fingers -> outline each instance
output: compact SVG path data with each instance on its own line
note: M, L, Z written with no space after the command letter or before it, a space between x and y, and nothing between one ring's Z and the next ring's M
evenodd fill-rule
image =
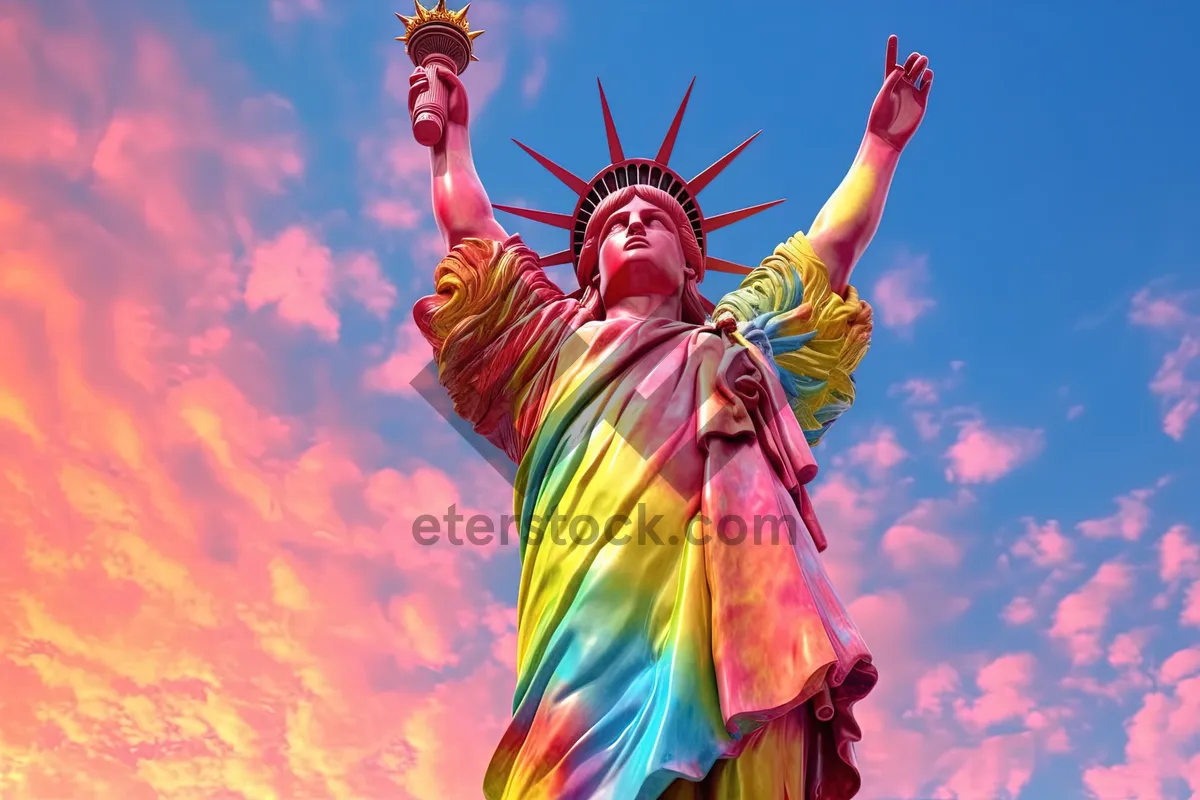
M924 95L928 95L929 91L934 79L934 70L930 68L925 71L921 85L919 87L919 91Z
M915 85L928 64L929 58L921 54L910 66L906 67L906 78Z
M906 75L909 73L913 66L920 57L920 54L914 51L908 57L903 66Z
M894 34L889 36L887 44L885 71L885 79L894 70L897 64L898 44L898 36Z

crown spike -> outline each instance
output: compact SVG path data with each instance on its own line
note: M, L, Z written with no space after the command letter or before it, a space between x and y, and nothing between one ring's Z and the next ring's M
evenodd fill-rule
M468 10L470 7L471 3L468 2L463 8L456 12L450 12L454 17L456 21L460 22L464 21Z
M786 201L784 199L780 199L705 218L702 225L704 232L708 233L733 224Z
M762 131L761 129L687 183L692 196L696 195L704 188L732 162Z
M598 77L597 80L604 119L607 139L611 160L613 164L619 163L625 160L623 152L616 129L602 85Z
M554 162L515 139L511 140L516 144L579 196L587 194L589 190L589 186L586 181L576 176Z
M539 265L545 267L571 263L574 259L574 254L572 249L567 249L554 253L539 257Z
M690 96L695 80L694 76L676 113L669 129L656 156L655 161L665 166L668 164Z
M446 0L438 0L435 10L443 13L447 12L446 4Z
M545 224L568 230L574 227L574 218L570 215L558 213L493 204L494 209L502 211Z
M746 275L753 271L753 268L711 256L707 256L705 261L706 271L711 271L728 273Z
M414 3L417 21L424 22L428 17L428 10L424 8L420 1L421 0L414 0Z
M487 31L484 30L480 30L476 31L471 31L467 33L468 39L473 42L475 38L479 37L481 35ZM478 60L477 58L473 60Z

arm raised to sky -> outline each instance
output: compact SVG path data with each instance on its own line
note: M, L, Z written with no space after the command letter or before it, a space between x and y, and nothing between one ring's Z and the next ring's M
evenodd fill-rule
M865 135L850 170L816 217L808 234L809 243L828 269L832 291L845 294L853 268L869 244L879 225L894 172L901 153L922 121L934 75L933 70L927 68L928 58L914 51L903 65L896 62L898 42L894 34L888 39L884 83L872 106Z
M495 219L490 201L475 169L472 157L468 126L469 115L466 90L459 78L450 70L435 65L429 69L418 67L410 77L409 109L411 114L417 98L427 89L429 80L441 80L448 94L447 118L441 140L430 149L432 184L432 202L436 222L449 251L469 237L504 242L509 236Z

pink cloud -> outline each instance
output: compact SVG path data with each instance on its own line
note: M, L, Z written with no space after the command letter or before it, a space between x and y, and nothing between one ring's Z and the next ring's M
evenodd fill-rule
M1042 450L1044 438L1041 430L1020 428L997 429L989 428L981 421L973 420L960 425L957 440L944 454L950 465L946 471L946 479L953 482L973 484L994 482L1039 454Z
M1190 587L1185 594L1183 607L1180 617L1180 624L1185 626L1200 627L1200 580L1196 580Z
M1036 736L1030 732L986 737L977 747L948 747L931 767L936 772L950 772L949 776L940 786L936 795L940 798L1015 800L1021 793L1032 775L1038 745Z
M414 379L432 360L433 354L428 342L422 337L415 324L411 320L396 328L394 348L385 361L367 370L364 374L364 386L370 390L390 394L409 396L416 396L411 384Z
M1133 585L1133 575L1130 567L1118 562L1109 562L1102 565L1088 581L1076 591L1063 598L1057 606L1050 635L1063 641L1066 645L1074 663L1080 665L1092 663L1101 656L1101 638L1114 605L1128 595Z
M306 229L299 226L291 226L283 231L273 240L257 245L251 257L251 271L247 280L244 300L249 309L256 310L274 304L278 317L293 324L312 327L324 338L334 340L338 336L340 321L330 305L335 283L332 253Z
M540 95L548 70L548 58L544 55L540 54L535 56L529 69L522 79L522 93L526 101L533 101Z
M541 41L555 38L560 34L565 23L562 6L558 3L544 0L537 0L525 6L522 11L522 24L525 36L532 40Z
M1176 293L1169 295L1156 295L1159 290L1147 288L1137 292L1132 301L1129 318L1132 323L1166 333L1180 333L1181 337L1177 346L1165 354L1150 384L1150 391L1162 399L1164 409L1162 423L1164 433L1177 440L1181 440L1191 419L1200 408L1200 375L1197 371L1200 364L1200 314L1189 311L1186 306L1198 295L1194 292Z
M1150 638L1148 629L1140 629L1119 634L1113 639L1108 651L1108 663L1118 670L1127 670L1139 667L1143 662L1143 652Z
M1163 418L1163 431L1174 440L1181 440L1191 418L1200 408L1200 379L1189 375L1193 371L1192 364L1200 358L1200 336L1185 335L1175 350L1166 354L1150 385L1151 392L1161 396L1168 407Z
M963 510L974 502L974 497L969 492L960 491L952 499L922 499L885 531L881 543L882 549L896 568L903 570L913 570L925 567L948 567L957 565L962 557L962 548L952 535L943 532Z
M934 415L928 412L921 411L913 413L913 422L920 438L924 441L931 441L937 438L941 430L941 423L934 418Z
M401 229L408 229L415 228L424 218L425 214L417 209L412 203L404 199L377 199L369 204L365 210L367 216L386 228Z
M952 697L959 691L960 682L957 670L950 664L943 663L935 666L918 679L915 689L915 712L922 716L942 716L944 701L947 697Z
M1004 609L1001 616L1004 621L1011 625L1017 626L1027 624L1035 618L1036 610L1032 602L1026 597L1015 597Z
M1174 686L1174 691L1150 692L1143 697L1141 706L1125 724L1126 742L1123 762L1109 766L1088 767L1083 774L1084 785L1097 797L1130 798L1134 800L1161 800L1168 795L1168 785L1175 781L1186 781L1196 790L1200 790L1196 767L1200 757L1188 744L1200 730L1200 678L1185 678Z
M1082 534L1091 538L1122 538L1129 541L1136 541L1148 527L1151 515L1148 503L1159 487L1165 484L1165 480L1161 479L1155 487L1138 489L1115 499L1117 509L1115 513L1107 517L1082 521L1075 526Z
M903 383L892 386L889 390L889 394L903 393L907 395L906 402L915 405L931 405L937 403L939 396L938 386L932 381L924 379L914 378L908 380Z
M1050 567L1063 565L1070 559L1074 549L1070 540L1063 535L1056 520L1051 520L1040 526L1034 518L1023 518L1026 534L1012 547L1012 553L1019 557L1027 558L1039 567Z
M962 554L960 546L947 536L933 531L923 529L914 525L898 524L886 530L882 540L882 548L897 569L910 570L931 566L953 567L961 560Z
M1160 576L1163 582L1169 586L1177 584L1180 580L1200 576L1200 546L1190 541L1190 530L1186 525L1178 524L1173 526L1164 534L1159 543Z
M978 670L975 682L981 693L973 701L961 698L956 702L955 711L956 718L968 728L982 732L1002 722L1023 718L1034 709L1036 703L1029 693L1034 680L1036 661L1031 653L1015 653L1001 656Z
M341 262L336 262L330 250L307 228L295 224L280 232L276 238L256 245L250 257L251 268L245 284L244 301L252 312L271 305L279 318L294 325L310 327L326 340L337 340L341 320L333 308L342 292L377 316L384 316L395 302L396 290L381 274L377 260L370 254L356 254Z
M907 452L899 443L893 429L883 426L875 431L872 438L860 441L853 445L848 452L847 457L850 464L864 467L870 472L878 474L885 472L898 464L908 456Z
M1085 406L1082 404L1074 404L1067 410L1066 417L1068 421L1073 421L1082 416L1085 410Z
M1168 685L1177 684L1183 679L1200 672L1200 646L1193 646L1174 653L1165 660L1160 667L1158 676L1160 681Z
M272 15L279 22L289 22L306 16L315 17L320 16L323 12L323 0L271 0L270 7Z
M872 301L879 314L879 319L888 328L908 329L922 314L936 306L934 300L921 294L920 287L929 279L926 258L922 256L917 258L904 258L901 265L885 273L875 284Z
M1142 288L1132 298L1129 316L1130 321L1138 325L1155 328L1173 328L1185 325L1191 321L1191 316L1183 305L1183 299L1177 296L1169 297L1154 297L1150 288Z
M369 312L379 318L384 318L392 308L396 299L396 289L383 275L377 258L371 253L358 253L347 257L340 267L347 294Z

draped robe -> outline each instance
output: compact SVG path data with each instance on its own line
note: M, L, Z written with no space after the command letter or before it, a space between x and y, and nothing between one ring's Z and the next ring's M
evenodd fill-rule
M665 320L596 319L580 301L555 287L518 236L502 242L468 239L444 258L435 272L436 294L420 299L413 316L437 357L439 376L460 415L519 464L513 497L521 535L517 670L513 717L487 769L483 794L490 800L652 800L656 798L839 800L856 794L860 782L852 746L861 737L851 707L871 690L877 677L866 646L818 560L826 542L804 488L818 472L810 447L854 400L851 375L871 338L870 308L850 289L844 298L829 290L827 272L801 233L792 237L718 304L713 317L732 316L737 330ZM813 703L832 709L832 720L817 719Z

